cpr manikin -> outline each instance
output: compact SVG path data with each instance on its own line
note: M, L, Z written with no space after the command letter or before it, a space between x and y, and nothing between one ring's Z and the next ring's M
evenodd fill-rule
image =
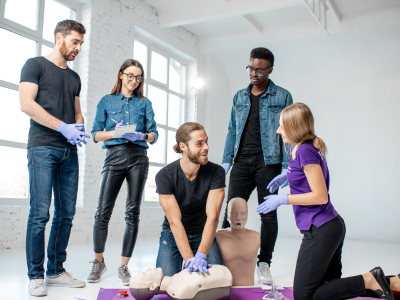
M216 234L217 243L222 257L223 265L227 267L232 273L234 286L245 286L254 285L254 277L257 260L257 256L260 245L260 235L258 232L251 230L245 228L248 213L247 202L241 198L234 198L229 202L227 216L231 227L227 229L219 230Z
M178 273L171 277L163 276L162 268L149 268L145 271L132 276L130 280L130 290L133 297L137 300L147 300L158 294L166 294L175 299L208 300L229 300L232 283L232 275L227 267L219 265L213 265L208 269L208 273L190 272L186 269Z

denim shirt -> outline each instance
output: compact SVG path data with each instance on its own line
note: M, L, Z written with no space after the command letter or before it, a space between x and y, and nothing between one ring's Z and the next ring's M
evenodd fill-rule
M260 128L262 147L265 164L275 164L282 163L282 168L287 169L289 161L289 148L287 151L280 135L276 133L279 126L280 112L286 107L294 103L291 94L286 90L276 85L269 79L268 90L260 97ZM252 83L246 88L241 90L236 93L233 99L233 103L224 150L222 163L228 163L232 165L237 154L241 138L249 113L251 104L250 101L250 94Z
M100 131L111 131L115 130L116 122L124 121L124 125L132 125L136 124L136 132L151 133L154 137L154 141L149 144L154 144L158 138L158 132L156 127L156 123L154 119L154 112L150 100L146 99L140 99L134 94L129 99L120 93L117 95L111 95L109 94L103 97L98 104L96 114L91 133L92 137L95 142L95 135ZM106 148L111 145L117 145L132 142L124 138L115 138L110 140L104 141L102 148ZM148 148L149 148L146 142L142 141L136 141L132 143Z

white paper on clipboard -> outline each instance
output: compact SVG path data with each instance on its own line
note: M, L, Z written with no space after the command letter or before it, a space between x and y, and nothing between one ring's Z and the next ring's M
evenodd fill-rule
M113 138L122 138L122 134L123 135L127 133L134 133L136 129L136 124L133 125L119 126L115 128L115 132L114 133Z

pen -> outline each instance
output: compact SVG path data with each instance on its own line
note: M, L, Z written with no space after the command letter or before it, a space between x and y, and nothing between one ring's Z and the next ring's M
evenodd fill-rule
M120 122L118 122L111 118L111 120L118 124Z

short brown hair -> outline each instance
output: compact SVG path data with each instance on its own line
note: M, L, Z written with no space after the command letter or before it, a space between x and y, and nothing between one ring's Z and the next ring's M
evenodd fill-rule
M183 143L187 146L190 139L190 135L193 131L204 130L204 127L200 124L196 122L186 122L180 126L176 133L176 143L178 143L173 146L174 151L177 153L183 153L183 152L179 146L180 143Z
M79 33L84 34L86 33L86 30L84 26L80 23L76 21L66 19L68 20L65 20L58 22L54 31L54 38L59 31L63 36L64 37L69 34L72 32L70 31L75 31Z
M143 94L144 85L145 79L144 69L140 62L136 60L132 59L129 59L125 60L120 68L118 73L116 82L111 92L111 95L117 95L120 93L122 86L122 79L120 79L120 73L122 74L128 67L133 66L137 67L142 71L142 75L141 75L143 78L136 89L133 91L136 96L141 99L145 99L146 98Z

